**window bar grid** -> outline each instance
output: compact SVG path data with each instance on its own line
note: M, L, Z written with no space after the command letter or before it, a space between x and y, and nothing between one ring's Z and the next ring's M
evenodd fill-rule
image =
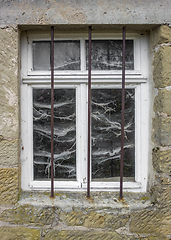
M123 27L123 43L122 60L122 106L121 123L121 153L120 170L120 200L124 199L123 198L123 168L124 152L124 119L125 103L125 47L126 49L125 45L126 31L125 27Z
M51 27L51 55L50 53L51 59L51 196L53 199L54 195L54 27Z
M91 35L92 29L90 25L89 27L89 40L88 57L88 153L87 170L87 198L90 198L90 163L91 141Z

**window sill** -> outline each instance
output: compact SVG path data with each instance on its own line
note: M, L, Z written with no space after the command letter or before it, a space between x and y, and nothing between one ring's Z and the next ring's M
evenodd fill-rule
M50 206L63 208L65 211L74 209L72 208L85 209L93 209L95 210L105 208L118 210L120 211L124 206L124 210L129 212L129 210L140 209L146 208L152 205L150 201L148 193L124 193L124 200L119 200L119 193L114 193L110 191L106 192L102 191L94 192L91 193L91 197L89 200L86 196L86 192L80 192L76 191L72 192L65 191L61 192L62 191L54 193L54 198L50 198L50 192L38 192L22 192L20 197L19 204L22 205L26 205L26 204L34 206Z
M86 191L87 187L87 185L86 183L80 184L79 183L75 181L69 182L59 182L55 181L54 184L54 189L60 191L82 191L80 192ZM118 182L92 182L90 187L91 191L109 191L114 192L119 191L120 187L120 183ZM50 191L51 187L51 181L31 181L30 184L30 190L45 190ZM142 186L141 183L135 182L123 182L123 190L126 192L143 192Z

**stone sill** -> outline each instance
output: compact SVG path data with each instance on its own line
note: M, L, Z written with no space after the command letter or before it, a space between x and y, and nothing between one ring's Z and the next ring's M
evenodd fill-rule
M117 212L124 213L144 209L152 206L148 193L124 193L124 200L119 200L119 193L109 192L91 192L91 197L89 200L86 196L86 192L62 192L64 191L53 194L56 196L53 198L50 197L50 192L22 192L18 204L21 205L30 205L36 207L55 207L60 208L65 211L70 211L74 209L84 210L84 209L88 210L101 211Z

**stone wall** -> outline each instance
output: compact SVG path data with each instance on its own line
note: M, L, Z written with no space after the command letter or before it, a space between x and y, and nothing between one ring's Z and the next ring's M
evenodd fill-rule
M153 108L155 115L153 119L153 127L152 140L156 146L153 149L153 166L156 171L156 178L158 182L157 184L160 183L163 189L171 189L171 154L171 109L170 105L171 93L171 36L171 29L167 26L162 26L153 31L152 30L153 47L154 53L154 57L153 66L154 64L153 76L155 92L158 92L154 100L154 108Z
M18 200L19 188L19 150L20 146L19 141L19 95L18 66L18 32L12 28L8 27L0 29L0 86L1 84L0 93L0 202L7 204L14 203Z
M130 195L124 202L120 203L115 194L111 201L112 207L106 207L110 198L104 194L100 197L102 198L105 206L100 208L95 207L96 194L86 208L86 200L79 199L79 194L76 198L85 203L85 207L78 207L75 202L75 197L69 196L65 199L64 194L56 194L57 204L54 208L54 203L41 207L42 205L37 206L37 199L41 198L43 194L38 196L30 193L30 202L25 203L21 203L22 197L18 203L20 188L20 116L19 112L20 94L20 83L19 70L20 66L19 57L19 36L18 24L22 28L33 28L32 24L46 25L47 27L55 21L49 16L53 15L56 16L56 10L52 9L53 1L44 1L41 5L33 4L34 1L27 1L28 5L28 12L25 4L18 0L9 2L11 1L0 1L1 7L0 12L5 11L1 14L0 25L0 82L1 86L0 91L0 200L1 206L0 221L0 235L1 239L9 239L13 237L21 240L23 236L27 239L100 239L171 239L171 106L171 28L167 25L156 26L165 22L162 17L166 11L168 25L169 14L166 10L167 8L166 1L163 1L163 6L160 6L160 1L151 1L157 11L161 7L162 13L159 20L151 15L151 7L147 12L147 17L144 19L144 1L139 1L142 3L131 15L130 8L126 8L125 1L118 1L117 4L120 14L117 19L109 18L117 12L109 11L109 16L100 22L110 9L103 9L106 1L100 1L96 12L98 18L92 17L92 9L86 7L86 1L77 7L71 7L71 2L66 9L63 1L59 1L57 5L62 10L58 17L55 18L56 23L66 24L65 29L68 23L76 24L82 24L85 28L90 23L98 24L103 23L103 27L121 28L118 21L124 13L123 23L130 19L130 26L131 31L137 30L139 25L133 26L135 18L139 24L143 24L141 29L154 29L150 31L151 45L151 51L153 56L152 65L152 69L151 90L156 96L150 100L155 102L153 106L152 133L152 152L148 154L152 156L152 166L154 174L154 178L149 184L148 193L137 197L136 194ZM69 204L73 203L75 207L68 210L58 205L61 199ZM31 206L34 195L36 204ZM98 1L92 1L94 9ZM10 7L8 17L7 16L7 11L8 3ZM135 207L129 207L132 200ZM140 16L135 16L138 11L140 9ZM44 11L45 7L47 12L45 17ZM77 1L74 1L75 6L77 5ZM32 11L34 6L36 11ZM124 14L128 11L127 15Z
M92 199L86 199L86 193L70 193L72 194L58 193L54 195L56 200L49 202L49 195L45 193L31 193L26 196L22 195L18 203L20 175L19 174L19 151L20 147L19 136L19 82L17 74L18 70L18 33L12 28L1 29L0 35L1 39L0 44L1 56L1 86L0 93L1 101L0 105L1 109L0 140L0 162L1 166L0 173L0 187L1 193L0 198L1 204L5 204L0 207L1 211L0 218L1 221L0 234L8 239L12 236L21 240L23 236L27 239L99 239L171 239L171 141L171 112L170 108L171 78L170 62L171 36L171 28L165 24L152 30L150 34L151 40L151 50L153 53L153 81L151 89L155 94L154 104L153 108L154 114L152 121L152 163L155 176L153 183L149 184L149 191L145 194L124 194L125 201L119 202L117 193L104 193L92 194ZM12 206L4 207L7 204L16 204Z

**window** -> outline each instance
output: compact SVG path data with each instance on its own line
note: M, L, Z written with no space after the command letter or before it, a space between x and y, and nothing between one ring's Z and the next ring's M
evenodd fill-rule
M87 103L88 65L87 61L88 45L86 34L56 34L54 48L55 83L54 98L54 167L55 189L86 190L87 168ZM92 43L92 102L91 125L91 190L119 190L121 130L121 115L122 45L121 34L93 34ZM22 34L21 49L22 74L21 79L21 179L22 190L40 189L45 190L50 189L51 145L50 134L50 124L51 118L50 107L50 34L28 32ZM148 35L128 34L126 42L126 83L125 116L124 169L124 182L123 187L125 191L146 191L147 179L148 151L148 122L149 96L148 65L149 59L148 52Z

